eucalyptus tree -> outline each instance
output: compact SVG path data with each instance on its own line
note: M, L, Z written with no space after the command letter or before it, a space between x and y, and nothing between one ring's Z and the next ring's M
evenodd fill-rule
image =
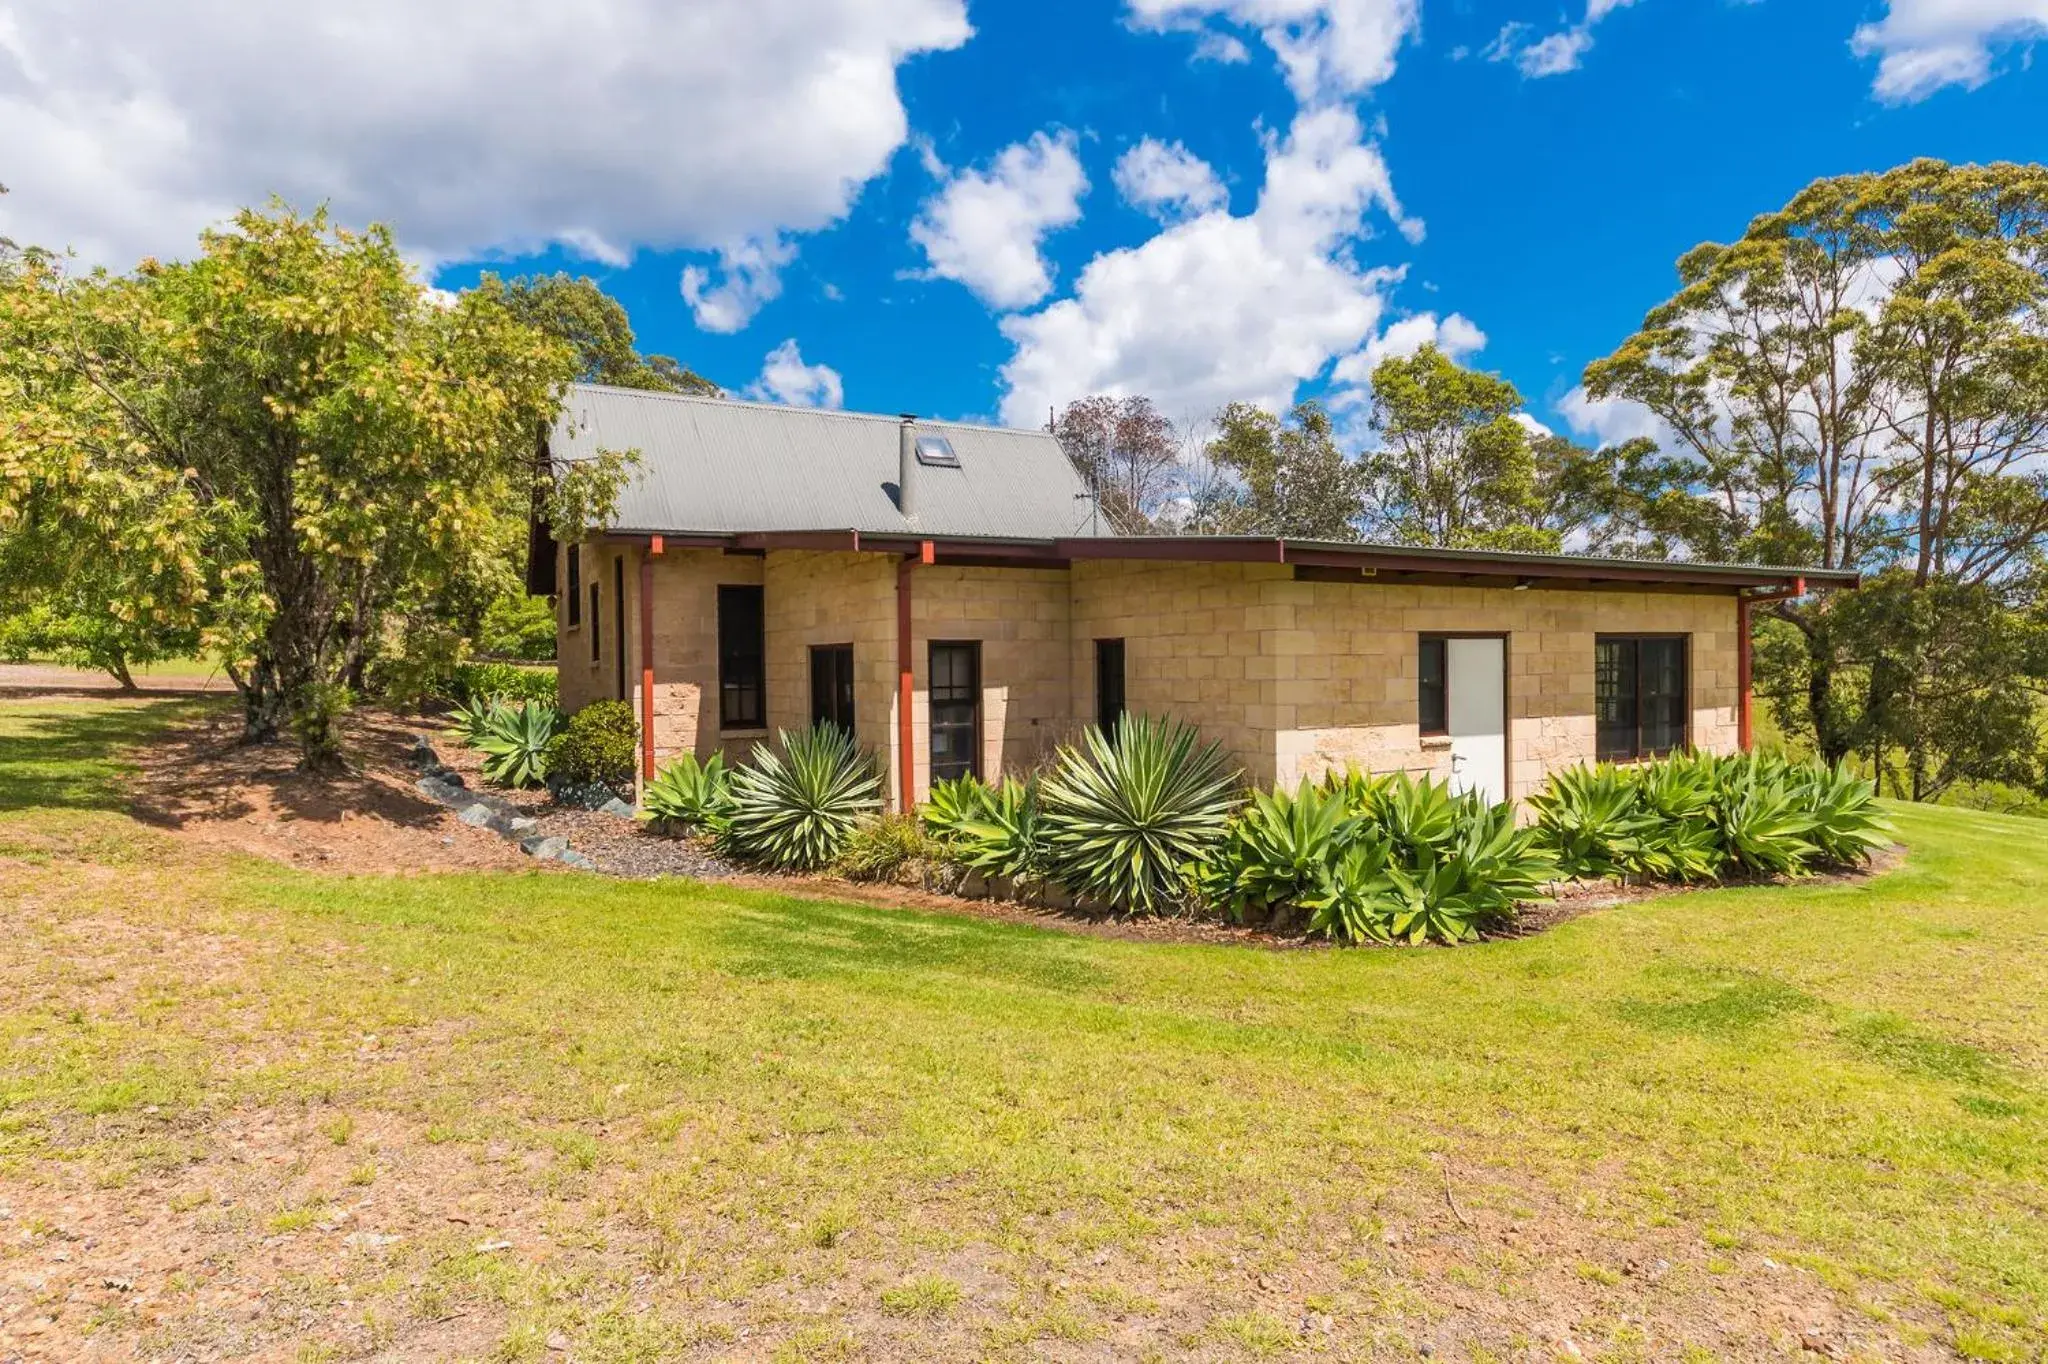
M1857 606L1814 600L1774 603L1770 614L1798 633L1801 649L1765 651L1778 673L1766 687L1831 760L1859 747L1904 746L1917 790L1936 759L1934 737L1998 724L2002 696L2026 684L2027 649L2000 650L1995 673L1951 631L1900 629L1928 615L1911 601L1877 611L1875 594L1924 593L1941 584L1948 609L2015 610L2028 603L2032 570L2048 545L2048 483L2039 467L2048 451L2048 168L2005 164L1958 167L1924 159L1891 171L1817 181L1729 244L1705 243L1679 259L1680 288L1612 355L1587 368L1588 395L1640 403L1665 429L1663 448L1619 451L1608 496L1609 536L1700 557L1860 568L1876 576ZM2011 735L2011 748L2037 748L2031 729Z

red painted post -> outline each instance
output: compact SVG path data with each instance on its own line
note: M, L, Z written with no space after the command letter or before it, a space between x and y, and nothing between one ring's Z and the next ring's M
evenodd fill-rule
M641 731L643 780L652 780L656 774L654 726L655 717L653 648L654 632L654 615L653 558L664 553L664 542L662 536L653 536L640 566Z
M906 556L899 560L897 577L898 751L899 812L908 814L914 809L915 765L913 716L914 700L914 656L912 634L912 585L915 561ZM931 548L928 543L922 552L928 554Z

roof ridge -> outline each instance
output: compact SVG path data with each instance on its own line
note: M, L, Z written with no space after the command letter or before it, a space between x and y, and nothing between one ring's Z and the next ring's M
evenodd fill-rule
M737 398L576 381L569 386L571 391L581 390L692 404L718 405L884 423L892 426L901 425L902 416ZM938 426L1021 435L1050 436L1051 432L1036 428L1021 428L995 424L918 416L914 419L919 426Z

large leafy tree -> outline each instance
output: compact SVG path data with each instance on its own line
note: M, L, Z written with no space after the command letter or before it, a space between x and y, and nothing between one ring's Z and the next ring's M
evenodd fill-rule
M1321 540L1355 540L1362 509L1363 468L1339 449L1328 412L1318 402L1297 403L1284 418L1252 403L1231 403L1217 415L1215 433L1206 446L1206 459L1229 477L1210 489L1202 529L1222 533L1257 534Z
M1087 482L1109 527L1120 534L1136 534L1151 531L1180 483L1180 438L1172 422L1145 396L1094 396L1074 401L1055 417L1050 428Z
M0 535L33 517L111 542L156 573L145 600L170 623L203 625L242 694L250 739L295 732L308 767L330 767L340 756L333 722L368 657L380 647L404 647L403 627L463 581L502 508L539 482L558 525L577 526L616 493L625 459L615 454L568 472L535 467L534 447L577 363L569 347L524 322L487 291L440 299L421 287L384 230L342 231L325 217L277 208L239 213L229 227L206 234L197 258L177 265L146 262L131 275L67 278L49 261L30 261L0 300Z
M1927 698L1938 697L1950 716L1968 714L1959 686L1983 706L2028 684L2029 650L2013 647L1968 654L1951 631L1931 629L1928 600L1971 613L2018 609L2048 537L2048 229L2048 167L2015 165L1961 166L1922 160L1889 172L1818 181L1730 244L1702 244L1679 261L1680 287L1621 348L1585 373L1590 395L1639 402L1671 433L1663 450L1637 445L1618 453L1610 488L1610 535L1695 556L1851 567L1886 575L1861 605L1819 599L1775 604L1771 613L1799 639L1796 660L1779 648L1764 655L1789 670L1765 681L1783 703L1782 716L1812 735L1826 757L1901 744L1919 791L1934 781L2009 773L2001 757L1957 765L1955 738L1974 721L1934 724Z
M1542 506L1530 433L1517 418L1524 402L1508 380L1464 367L1430 344L1410 355L1389 357L1372 370L1372 426L1382 444L1363 458L1366 501L1373 535L1399 543L1539 551L1559 548L1556 530L1537 525Z
M558 272L551 275L518 276L508 281L488 272L480 278L476 292L502 302L512 315L567 344L574 351L578 380L621 387L719 396L719 386L668 356L641 354L625 307L590 278Z

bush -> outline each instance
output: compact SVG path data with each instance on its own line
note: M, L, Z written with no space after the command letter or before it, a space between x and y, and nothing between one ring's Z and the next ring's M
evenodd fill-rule
M921 813L925 826L948 859L963 868L1008 880L1022 888L1043 882L1050 871L1050 854L1037 780L1005 779L1000 787L989 787L971 776L936 783Z
M715 753L703 763L689 753L664 766L642 791L642 808L637 817L648 822L656 832L671 835L701 833L716 834L725 824L733 805L729 776L721 753Z
M549 773L549 749L563 725L561 714L554 706L536 701L517 707L499 704L490 711L476 745L485 755L482 772L488 781L517 789L541 785Z
M557 626L554 607L549 598L516 592L504 594L492 600L485 610L475 640L476 649L486 657L543 662L553 661L556 655Z
M1304 896L1319 889L1326 875L1355 838L1357 824L1343 790L1319 787L1304 779L1295 793L1254 791L1249 802L1232 821L1222 844L1205 865L1200 881L1204 897L1240 918L1251 910L1302 902Z
M1531 802L1538 814L1538 827L1568 875L1640 877L1680 881L1717 879L1731 871L1767 876L1799 875L1817 865L1848 865L1864 860L1887 840L1889 829L1878 810L1870 784L1843 767L1795 762L1778 755L1756 753L1717 756L1683 754L1623 770L1605 765L1556 773Z
M795 734L784 731L777 736L782 753L762 747L751 764L738 769L731 778L732 810L718 833L721 849L739 858L778 868L809 870L827 865L837 856L860 817L880 808L880 781L872 759L857 748L852 737L836 725L825 723Z
M576 783L598 783L618 789L630 789L639 758L639 726L630 703L620 700L604 700L591 702L569 716L549 753L549 774Z
M480 699L497 698L516 703L538 701L554 706L558 704L558 681L555 669L529 667L503 662L465 664L456 668L449 688L451 700L472 705Z
M1176 720L1126 715L1111 738L1091 726L1081 747L1062 746L1039 790L1050 874L1069 890L1131 911L1152 913L1186 897L1189 876L1223 840L1236 798L1236 774L1228 769L1218 744L1199 748L1196 730Z
M943 850L917 819L910 816L878 814L857 821L831 865L833 870L853 881L891 882L903 879L905 874L941 857Z

